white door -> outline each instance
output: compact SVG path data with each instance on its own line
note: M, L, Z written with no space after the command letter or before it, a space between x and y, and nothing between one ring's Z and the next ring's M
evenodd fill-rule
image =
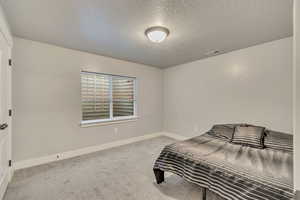
M11 66L9 66L10 48L0 31L0 200L2 199L7 187L10 177L10 171L9 162L11 155L10 145L11 141L11 118L9 115L9 110L11 107L11 83L10 85L11 79Z

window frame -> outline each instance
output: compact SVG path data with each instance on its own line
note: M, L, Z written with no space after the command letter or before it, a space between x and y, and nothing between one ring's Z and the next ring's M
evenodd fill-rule
M137 78L128 76L111 74L96 72L86 71L82 70L80 73L80 87L82 92L82 86L81 77L82 73L96 74L104 76L107 76L109 80L109 114L110 118L105 119L83 120L83 114L82 97L82 93L80 92L81 93L80 97L81 101L81 125L99 124L116 123L123 121L129 121L134 120L138 118L137 111ZM133 80L133 115L127 116L122 116L114 117L113 114L113 91L112 87L113 87L112 83L113 77L117 77L126 78L130 80Z

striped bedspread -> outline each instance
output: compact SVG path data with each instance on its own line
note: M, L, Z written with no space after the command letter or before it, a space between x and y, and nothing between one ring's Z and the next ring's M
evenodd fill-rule
M188 140L175 143L165 147L156 161L153 168L174 173L199 186L207 188L213 192L228 200L289 200L294 199L293 180L293 153L289 152L271 149L267 148L263 149L259 149L232 144L228 141L218 138L207 133L205 134Z

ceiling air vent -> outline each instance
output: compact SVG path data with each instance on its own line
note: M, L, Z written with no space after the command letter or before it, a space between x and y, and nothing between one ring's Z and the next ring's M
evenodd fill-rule
M212 50L214 51L210 51L204 54L207 56L214 56L222 53L222 51L218 50Z

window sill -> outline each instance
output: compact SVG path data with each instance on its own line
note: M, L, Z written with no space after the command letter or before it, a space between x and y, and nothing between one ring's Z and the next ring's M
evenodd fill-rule
M126 118L118 119L103 121L102 120L96 121L98 120L92 121L82 121L80 124L80 125L82 128L96 126L103 126L115 124L125 123L137 121L139 117L135 116Z

